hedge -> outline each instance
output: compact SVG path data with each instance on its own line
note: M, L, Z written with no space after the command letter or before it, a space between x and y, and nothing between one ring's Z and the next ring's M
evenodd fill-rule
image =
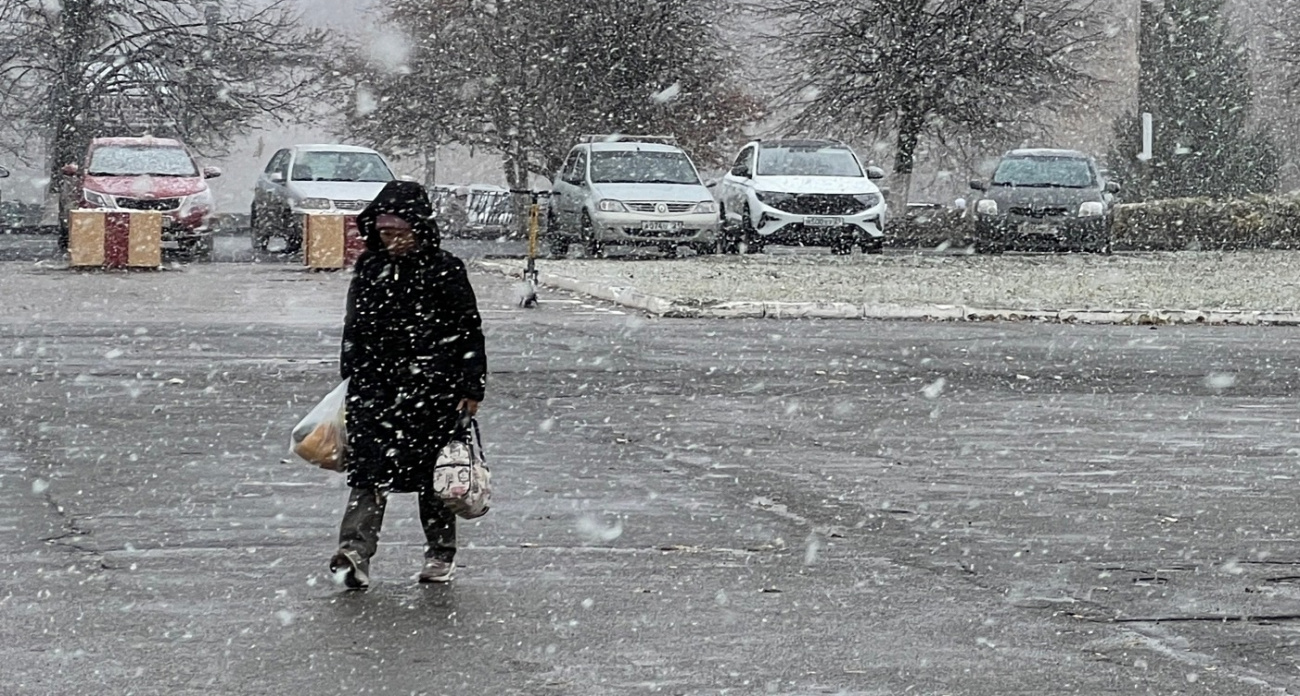
M1250 249L1300 249L1300 196L1254 196L1244 199L1222 200L1203 198L1170 199L1115 206L1112 224L1112 248L1123 251L1235 250ZM887 227L887 245L908 248L932 248L946 244L952 246L969 245L975 238L972 217L962 217L962 211L951 208L923 209L892 219Z

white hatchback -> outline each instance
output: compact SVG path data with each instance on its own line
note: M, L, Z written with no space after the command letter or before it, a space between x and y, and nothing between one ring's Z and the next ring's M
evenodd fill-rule
M547 240L552 256L564 256L573 242L583 244L589 256L600 257L606 245L656 246L667 255L676 255L679 245L689 245L698 253L715 253L720 224L717 205L711 193L703 184L691 159L668 138L640 136L585 136L584 141L572 149L555 177L547 220Z
M255 248L265 250L271 237L282 237L286 243L286 251L294 251L302 244L302 215L331 213L354 215L364 210L388 182L396 178L388 162L376 151L361 147L341 145L299 145L276 152L256 183L250 221Z
M829 246L835 254L849 254L856 243L866 254L882 252L887 206L875 182L886 175L878 167L864 167L852 149L840 142L827 140L777 140L752 142L743 148L730 171L721 182L719 196L724 226L721 244L723 252L736 253L742 248L751 253L761 252L766 245Z

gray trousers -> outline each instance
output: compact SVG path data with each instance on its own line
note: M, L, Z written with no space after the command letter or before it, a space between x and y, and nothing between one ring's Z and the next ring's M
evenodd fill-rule
M376 553L388 496L384 490L373 488L353 488L342 520L339 537L339 548L357 551L363 560L368 560ZM419 512L426 540L425 557L451 561L456 552L456 517L433 492L418 493Z

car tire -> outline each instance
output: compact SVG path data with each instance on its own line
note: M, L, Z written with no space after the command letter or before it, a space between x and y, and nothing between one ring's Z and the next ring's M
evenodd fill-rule
M843 256L851 255L853 247L853 237L843 237L834 241L830 247L830 251L832 255Z
M982 239L976 241L975 246L975 254L998 255L1005 253L1005 245L999 242L994 242Z
M580 237L584 244L586 255L590 258L604 258L604 250L603 245L596 235L592 222L588 213L584 210L581 220L581 228Z
M211 235L207 235L194 240L185 247L183 251L183 256L186 261L197 263L202 263L211 262L213 256L214 246L214 242Z
M716 247L718 253L731 255L738 254L740 250L740 242L741 238L734 225L730 223L726 215L725 207L720 206L719 210L721 223Z
M752 222L752 217L747 205L742 212L740 229L741 233L740 237L743 242L745 254L758 254L763 252L765 247L765 241L759 235Z
M568 256L571 244L570 240L563 235L558 223L552 211L547 214L545 239L550 257L554 259L562 259Z
M255 206L250 210L250 235L253 252L265 252L269 246L270 234L267 232L263 217Z
M865 254L879 255L883 253L883 241L879 239L870 239L872 240L861 242L859 245L860 250Z
M721 252L721 243L716 241L714 242L706 242L693 244L692 248L697 255L714 255Z
M678 258L679 252L678 245L675 243L665 243L658 246L660 252L665 259L674 259Z

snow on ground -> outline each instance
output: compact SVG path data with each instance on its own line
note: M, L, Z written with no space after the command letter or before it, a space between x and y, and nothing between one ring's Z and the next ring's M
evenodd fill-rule
M683 304L707 304L734 301L836 302L889 305L949 304L992 309L1168 309L1300 311L1300 252L1268 251L1260 252L1190 252L1107 255L1019 255L993 256L913 254L839 257L819 255L710 256L675 260L641 259L540 260L537 267L546 273L614 287L625 287ZM523 262L499 261L512 272L523 268Z

